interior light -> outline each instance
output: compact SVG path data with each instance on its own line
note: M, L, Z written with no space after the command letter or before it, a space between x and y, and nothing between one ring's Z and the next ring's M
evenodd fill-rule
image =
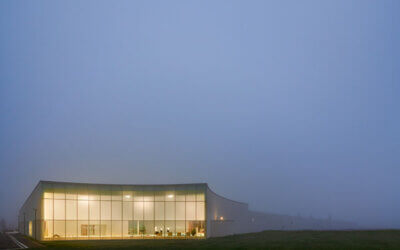
M128 195L125 195L125 198L130 198L132 196Z
M166 197L171 198L175 197L171 194L170 194Z
M221 215L220 220L224 220L223 215L222 217Z

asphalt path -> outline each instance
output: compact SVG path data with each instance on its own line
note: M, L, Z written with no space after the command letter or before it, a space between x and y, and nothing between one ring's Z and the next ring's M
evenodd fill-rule
M36 247L43 247L43 245L24 236L17 232L9 232L3 233L5 232L0 232L0 249L23 249Z
M5 233L4 232L0 232L0 249L18 249L19 247L18 245L14 243L10 237Z

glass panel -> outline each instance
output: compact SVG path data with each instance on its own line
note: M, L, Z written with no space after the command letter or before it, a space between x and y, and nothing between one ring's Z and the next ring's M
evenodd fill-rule
M154 221L144 221L144 236L155 236L154 227Z
M186 202L186 220L195 220L196 218L196 203L194 202Z
M186 236L188 237L192 237L196 236L198 230L197 229L196 225L196 221L186 221Z
M164 202L155 202L155 220L164 220Z
M122 191L113 191L112 194L112 200L116 200L118 201L122 200Z
M205 220L205 202L197 202L196 205L196 219L202 221L200 220Z
M175 202L165 202L165 219L168 220L175 220Z
M164 201L165 199L165 192L163 191L156 191L155 194L155 201Z
M187 192L186 197L186 201L196 201L196 193L192 190L191 190Z
M111 201L101 201L101 220L111 220Z
M165 223L165 236L169 237L176 236L175 225L175 221L166 220Z
M198 222L197 229L197 236L201 237L205 237L205 221L198 221L197 224Z
M124 191L123 194L123 201L133 201L133 192L131 191Z
M185 222L184 220L182 221L176 221L176 229L177 235L175 236L179 237L181 236L185 236Z
M54 219L57 220L65 220L65 200L54 200Z
M132 220L133 218L133 202L123 202L123 220Z
M66 188L66 199L77 199L77 192L75 187L71 185L67 185Z
M134 219L137 220L143 220L144 211L143 210L143 202L134 202Z
M133 193L133 197L134 201L143 201L143 192L141 191L134 191Z
M198 191L196 196L196 200L199 201L205 201L205 195L203 191Z
M107 221L101 221L101 225L100 227L101 233L101 237L104 238L110 238L111 236L111 221L109 220Z
M45 220L44 222L43 220L42 227L43 237L44 239L48 239L53 237L53 221L51 220Z
M143 200L146 201L154 201L154 192L152 191L143 191Z
M54 223L54 239L58 239L66 237L65 236L65 222L64 220L60 221L55 220Z
M122 227L123 232L122 233L124 238L128 238L133 236L134 234L134 221L132 220L126 220L122 222L123 224L123 229Z
M154 232L155 236L159 236L160 237L164 236L165 232L164 225L164 221L162 220L157 220L156 219L154 228L155 234Z
M186 230L188 234L187 236L194 237L204 237L205 235L205 222L203 221L186 221Z
M185 220L185 202L176 202L176 220Z
M63 192L55 192L54 195L54 199L65 199L65 193Z
M175 201L175 192L173 191L169 191L165 192L165 201Z
M104 189L102 190L101 191L101 200L111 200L111 191L109 190Z
M89 198L87 199L92 200L100 200L100 193L99 195L98 191L92 190L90 191L89 192Z
M77 237L77 221L66 221L66 237Z
M185 190L177 190L175 191L176 197L176 201L185 201L185 197L186 195Z
M122 220L122 202L120 201L112 201L112 220Z
M88 192L86 187L82 188L80 188L77 193L78 193L78 199L81 200L88 200Z
M78 221L78 238L84 238L88 237L89 231L88 225L88 221Z
M52 220L53 218L53 200L51 199L44 199L44 219L47 220Z
M100 201L89 201L89 219L92 220L100 220Z
M32 223L33 225L32 221L29 221L29 226L28 230L29 236L33 237L32 236L33 232L33 228Z
M66 200L66 219L69 220L76 220L77 218L77 201L75 200Z
M88 220L88 201L80 200L78 200L78 220Z
M122 225L121 221L112 221L112 237L121 237L122 235Z
M153 220L154 218L154 202L144 202L144 220Z
M100 221L89 221L88 232L89 237L91 237L95 238L100 237Z
M138 221L140 220L134 220L133 223L133 235L136 236L141 236L143 235L145 231L145 227L143 222L142 220Z
M44 198L48 198L52 199L53 197L53 192L44 192L43 197Z

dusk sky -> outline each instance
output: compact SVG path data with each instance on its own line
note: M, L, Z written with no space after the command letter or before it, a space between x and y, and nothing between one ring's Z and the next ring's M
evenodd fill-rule
M16 226L18 210L39 180L127 184L146 184L207 182L212 190L228 198L249 203L250 209L266 212L352 221L366 227L400 228L400 0L350 1L95 1L0 1L0 216Z

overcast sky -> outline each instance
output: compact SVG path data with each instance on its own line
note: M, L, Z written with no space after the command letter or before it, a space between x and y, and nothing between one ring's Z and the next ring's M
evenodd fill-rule
M181 1L0 1L0 216L15 224L18 210L39 180L139 184L207 182L215 192L229 198L249 203L251 209L268 212L347 220L371 227L400 227L400 14L400 1Z

